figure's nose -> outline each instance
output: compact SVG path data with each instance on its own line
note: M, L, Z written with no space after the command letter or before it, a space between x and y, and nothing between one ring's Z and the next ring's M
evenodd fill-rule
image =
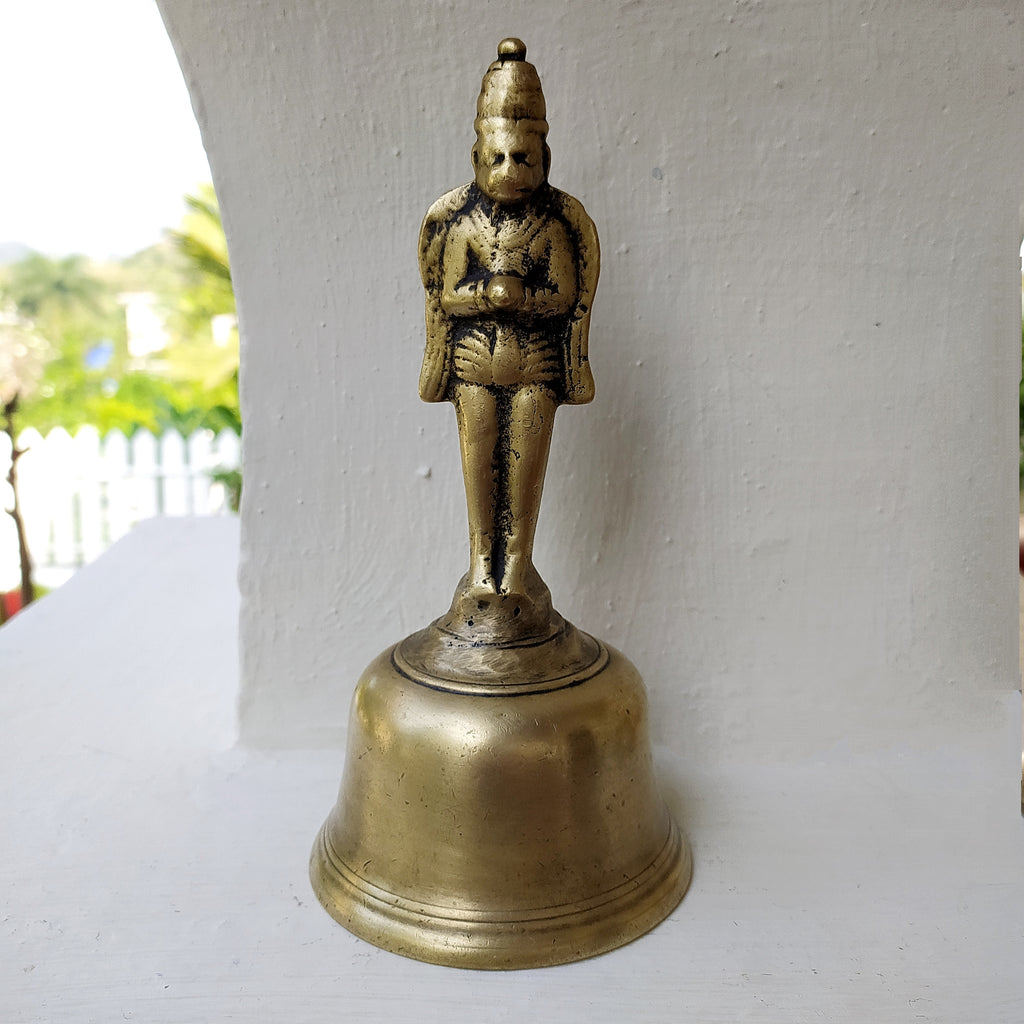
M516 176L514 166L510 167L507 162L496 166L492 169L491 178L492 182L497 186L505 185L514 181Z

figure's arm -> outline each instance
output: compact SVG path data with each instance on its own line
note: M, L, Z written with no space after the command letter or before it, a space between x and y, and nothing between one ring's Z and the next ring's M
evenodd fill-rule
M526 294L522 278L512 274L491 273L483 266L486 256L474 250L475 234L470 225L463 223L451 227L445 246L443 258L443 281L441 304L445 313L452 317L467 317L498 312L527 312L525 305Z
M539 287L526 289L522 308L525 313L541 317L563 315L571 312L577 304L577 249L562 222L555 221L540 234L533 245L537 257L545 258L547 266L544 283Z

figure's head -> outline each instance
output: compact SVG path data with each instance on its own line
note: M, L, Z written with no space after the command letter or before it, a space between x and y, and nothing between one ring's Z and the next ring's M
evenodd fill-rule
M546 143L547 124L545 103L537 70L525 60L526 47L520 40L509 38L499 43L497 60L491 64L484 76L477 105L477 116L474 124L477 136L472 153L476 184L494 202L504 204L524 201L546 181L550 162L550 152Z

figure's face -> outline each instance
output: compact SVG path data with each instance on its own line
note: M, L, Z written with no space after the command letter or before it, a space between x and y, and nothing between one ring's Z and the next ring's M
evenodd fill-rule
M526 199L545 181L544 154L544 140L538 133L518 129L514 121L507 127L489 127L482 130L473 149L473 157L476 184L493 202L501 204L517 203Z

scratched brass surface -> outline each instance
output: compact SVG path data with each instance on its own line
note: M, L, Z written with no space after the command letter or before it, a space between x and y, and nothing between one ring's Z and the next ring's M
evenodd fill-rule
M690 877L689 855L658 794L649 746L646 698L638 672L620 653L608 649L603 669L584 682L508 698L429 688L406 678L395 668L393 647L366 669L353 704L341 791L313 851L312 875L317 896L337 921L368 941L403 955L447 965L496 969L550 965L595 954L630 941L660 921L679 901Z
M427 212L420 234L420 268L425 292L427 337L420 380L421 398L455 405L467 501L470 563L447 613L384 652L366 670L355 689L340 794L314 845L309 868L315 893L331 915L353 933L392 952L440 964L495 969L547 966L595 955L630 941L664 919L684 896L691 874L690 851L659 795L651 757L646 696L640 675L624 656L566 621L552 606L550 593L533 564L533 547L555 410L594 398L587 336L600 265L597 232L579 201L549 186L546 108L540 81L521 41L506 38L484 76L477 105L474 181L442 196Z

